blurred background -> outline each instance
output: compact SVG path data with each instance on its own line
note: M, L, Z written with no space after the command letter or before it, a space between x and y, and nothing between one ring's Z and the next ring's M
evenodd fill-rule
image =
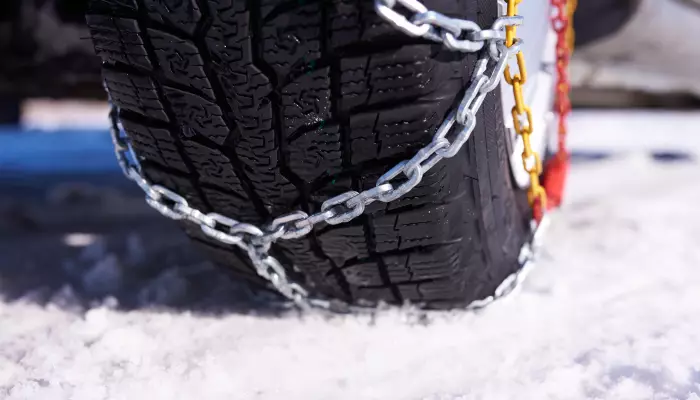
M571 331L561 331L559 339L593 324L608 329L599 343L560 351L583 368L580 399L593 392L600 398L628 398L616 394L660 394L660 398L688 398L692 394L700 395L697 362L680 355L694 346L675 351L666 343L656 353L647 345L663 334L675 335L675 341L689 340L696 327L673 328L698 316L691 295L699 277L698 225L700 130L700 44L700 0L580 0L576 17L576 51L571 66L573 111L569 140L574 162L565 205L549 239L542 269L525 288L524 301L542 312L536 316L519 309L527 327L562 321L562 309L548 309L537 301L543 294L560 298L574 310L613 309L629 317L629 328L619 327L612 316L590 312L581 323L569 321ZM121 177L107 130L107 106L100 78L99 60L95 57L84 20L85 2L64 0L0 1L0 302L0 345L25 339L22 352L47 336L62 357L58 365L72 365L66 358L83 348L52 336L48 323L18 322L28 315L68 328L79 322L56 321L55 309L80 315L80 329L94 326L85 316L96 310L121 310L128 314L105 314L122 322L99 322L100 329L109 330L114 323L149 327L130 333L145 344L150 323L197 337L197 321L165 322L157 315L135 316L129 312L146 308L197 312L207 314L278 315L282 310L262 294L228 279L195 251L177 227L148 208L139 189ZM15 371L0 377L0 398L28 398L50 387L55 370L38 359L25 364L12 360ZM526 367L509 373L487 363L478 367L502 374L504 383L515 377L535 389L540 379ZM648 341L619 352L605 340L610 337L628 338L633 334ZM490 359L509 357L503 346L489 342L483 356ZM497 318L514 319L497 313L494 322L454 322L504 332ZM558 338L533 340L532 357ZM332 341L343 333L317 326L322 337ZM213 331L233 330L241 321L228 321ZM616 357L625 360L609 370L598 368ZM19 304L30 304L49 308L36 313ZM176 338L167 336L167 346L185 346ZM579 360L585 346L600 349ZM163 362L150 360L152 371L163 369ZM122 349L106 347L107 359ZM285 347L279 353L293 358L297 354ZM424 354L403 361L424 363ZM419 341L424 333L413 333L405 338ZM359 347L373 349L369 336ZM0 359L17 360L0 349ZM561 368L556 362L544 361L547 368ZM96 388L109 378L98 379L91 383ZM644 325L650 314L658 323ZM642 360L628 361L636 351ZM32 381L28 377L39 374L42 380ZM471 387L483 388L475 378ZM628 281L627 286L605 286ZM670 328L658 334L661 324ZM99 361L82 361L86 367ZM470 365L459 370L468 375Z

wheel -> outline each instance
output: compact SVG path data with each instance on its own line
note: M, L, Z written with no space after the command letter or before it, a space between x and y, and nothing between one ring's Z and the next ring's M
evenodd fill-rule
M460 101L478 55L450 51L441 45L410 37L392 28L375 13L372 0L268 0L252 1L224 0L93 0L87 18L97 54L102 58L104 83L149 180L178 192L201 211L213 211L260 226L274 217L298 209L315 213L324 200L346 191L372 188L380 175L427 144L450 109ZM510 156L499 90L487 96L471 138L459 154L435 166L411 192L394 202L371 204L359 218L341 225L317 225L308 237L278 241L271 250L295 281L303 283L313 296L339 299L349 303L410 301L429 307L456 307L492 295L500 283L519 268L518 254L529 233L530 213L523 190L514 185L510 170ZM187 222L182 225L195 242L215 260L244 278L265 285L240 251L203 236L200 227ZM469 0L423 0L427 8L476 21L488 28L498 15L497 2Z
M576 29L576 46L582 46L610 36L622 28L630 19L638 7L640 0L589 0L585 1L580 1L577 10L574 21Z
M696 44L695 35L688 35L687 30L700 26L700 0L617 0L613 1L595 0L590 5L580 2L584 7L577 14L575 21L577 28L577 42L584 42L585 46L578 47L572 60L572 68L575 72L572 83L578 90L574 99L584 104L608 106L679 107L693 107L700 95L700 82L697 78L697 66L700 61L700 47ZM600 23L603 28L610 27L608 34L600 38L595 35L588 41L584 27L590 28ZM611 15L601 21L600 15Z

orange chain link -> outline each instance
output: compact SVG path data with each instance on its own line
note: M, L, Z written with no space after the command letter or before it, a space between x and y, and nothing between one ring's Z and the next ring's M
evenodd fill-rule
M556 57L556 64L557 78L555 108L558 114L558 149L554 157L548 161L543 178L543 184L550 200L550 206L555 207L561 204L565 181L568 170L569 156L566 143L567 130L567 119L571 111L569 71L569 64L575 40L573 22L573 15L577 6L577 0L551 0L555 13L551 20L552 28L557 34Z

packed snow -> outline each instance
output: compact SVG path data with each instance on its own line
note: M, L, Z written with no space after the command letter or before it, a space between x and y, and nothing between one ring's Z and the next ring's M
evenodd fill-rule
M0 274L0 346L0 399L42 399L336 399L700 399L700 247L700 172L695 155L654 158L635 148L601 160L576 162L569 181L567 204L553 219L539 264L517 294L478 312L422 312L411 308L381 310L372 315L327 315L315 312L300 315L267 296L228 279L186 246L184 238L170 225L145 224L104 232L74 232L69 235L38 235L36 240L23 239L28 250L17 250L21 240L6 245ZM617 132L590 132L594 137L614 136ZM593 115L573 122L591 126Z

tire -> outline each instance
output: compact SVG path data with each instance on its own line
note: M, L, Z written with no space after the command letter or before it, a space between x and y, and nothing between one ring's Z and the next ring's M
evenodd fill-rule
M103 77L111 99L120 111L120 119L139 157L146 177L185 196L191 204L206 212L215 211L247 223L262 224L293 209L316 212L324 200L348 190L372 188L378 177L398 162L410 157L430 140L448 111L460 101L477 55L452 52L439 45L406 36L382 21L376 14L371 0L321 0L317 1L239 0L94 0L87 17L96 51L103 61ZM460 154L435 166L409 194L391 203L374 202L358 219L336 226L322 224L304 238L277 242L270 252L284 264L293 280L304 283L313 295L356 303L384 301L391 303L414 302L431 308L461 306L493 294L498 285L519 267L517 258L528 232L529 213L524 194L512 188L499 90L487 96L472 136ZM185 229L199 247L239 276L264 285L240 251L210 240L192 223L183 223ZM427 0L426 7L451 15L473 19L489 27L497 15L497 2L486 0Z
M636 10L639 0L587 0L578 2L578 6L574 16L574 23L576 34L576 46L583 46L601 39L608 37L616 32L624 26L630 19Z

